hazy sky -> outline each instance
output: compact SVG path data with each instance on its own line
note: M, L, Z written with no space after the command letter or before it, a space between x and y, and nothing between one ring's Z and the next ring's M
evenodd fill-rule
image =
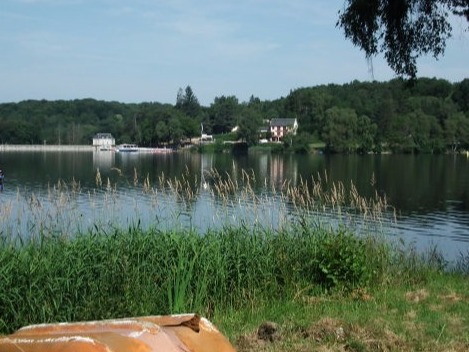
M332 83L342 84L356 79L386 81L395 76L380 57L373 60L373 76L363 53L344 38L341 30L335 26L343 0L83 0L0 0L0 102L15 102L28 99L45 99L49 100L91 98L124 102L157 102L175 104L178 89L190 86L202 105L209 106L217 96L235 95L241 103L253 95L263 100L272 100L288 95L290 91L297 88ZM455 83L469 77L469 33L464 30L466 23L458 19L453 22L454 36L448 43L445 56L436 61L431 57L419 60L419 76L443 78Z

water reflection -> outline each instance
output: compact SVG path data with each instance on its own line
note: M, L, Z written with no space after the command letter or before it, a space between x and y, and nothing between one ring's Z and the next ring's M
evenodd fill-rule
M93 168L95 169L99 169L103 171L110 171L113 166L114 168L115 162L115 153L111 151L94 151L93 154Z
M6 171L5 190L0 196L2 222L0 233L23 235L47 229L60 233L59 222L64 223L65 233L73 233L73 223L83 231L95 225L111 227L126 227L139 222L145 226L214 228L227 221L238 225L242 221L276 227L291 221L291 214L299 204L277 194L284 186L303 187L309 192L313 192L313 180L322 179L325 187L341 181L345 192L349 192L352 183L363 197L371 199L377 194L385 197L396 209L397 224L392 223L385 231L393 237L416 243L422 248L435 244L451 257L469 250L469 159L459 156L399 155L364 156L274 155L264 153L243 155L182 153L168 154L117 154L110 152L9 152L0 154L0 166ZM337 220L317 213L325 225ZM97 186L96 178L99 169L102 185Z

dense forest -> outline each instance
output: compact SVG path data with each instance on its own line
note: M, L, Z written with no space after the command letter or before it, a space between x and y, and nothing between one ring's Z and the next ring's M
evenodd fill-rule
M469 149L469 78L453 84L443 79L420 78L412 81L397 79L386 82L362 82L356 81L342 85L331 84L292 90L288 96L271 101L263 101L253 96L246 102L239 102L235 96L217 96L209 107L201 106L190 85L176 93L175 105L155 102L125 103L85 99L65 101L28 100L16 103L0 103L0 143L7 144L90 144L93 135L99 132L113 133L117 143L132 142L144 146L156 146L165 144L180 145L183 141L200 135L202 125L204 133L217 135L230 133L234 127L238 126L235 137L252 145L258 143L260 127L272 118L297 118L299 125L298 135L284 142L292 143L296 151L306 151L311 143L323 142L327 151L344 153L388 151L410 153L415 152L436 153Z

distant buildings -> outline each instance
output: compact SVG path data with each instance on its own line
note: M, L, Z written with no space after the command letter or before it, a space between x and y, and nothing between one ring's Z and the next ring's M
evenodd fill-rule
M296 118L275 118L271 120L265 120L258 130L260 141L262 144L268 141L275 142L281 142L285 136L292 136L296 135L298 128L298 123ZM93 146L95 150L103 151L108 150L114 150L115 146L115 139L111 133L97 133L93 138ZM203 125L201 125L201 135L197 142L202 143L209 143L214 141L213 136L205 133L204 134ZM237 132L239 127L237 125L231 132Z
M97 133L93 138L93 147L97 150L112 150L115 146L115 138L109 133Z
M270 121L270 129L269 127L270 137L271 141L276 142L281 141L283 137L288 134L292 135L296 135L298 127L298 123L296 118L275 118Z

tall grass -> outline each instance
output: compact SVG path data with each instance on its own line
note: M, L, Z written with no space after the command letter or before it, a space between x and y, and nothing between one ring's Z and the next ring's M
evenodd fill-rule
M144 231L136 227L107 233L95 231L73 237L42 237L19 245L3 240L0 245L0 332L7 333L27 324L36 323L101 319L154 314L166 314L192 311L211 317L218 312L239 309L252 309L263 302L307 299L311 296L333 291L351 292L359 288L370 288L376 285L411 283L428 278L428 273L440 270L409 254L397 267L395 259L403 260L404 256L397 256L393 249L385 243L372 238L358 237L344 230L332 231L316 228L292 227L289 231L242 227L229 227L201 234L191 231L160 231L155 229Z
M107 233L91 232L73 237L44 237L25 242L22 246L3 240L0 245L0 331L8 332L26 324L43 322L97 319L152 314L162 314L195 311L211 317L215 309L245 307L264 300L322 292L333 287L349 289L369 284L385 270L386 254L382 247L343 231L335 233L321 230L305 231L299 228L292 232L230 227L201 234L189 231L180 232L151 230L145 231L135 228Z
M128 222L126 226L113 223L114 204L122 202L121 195L114 186L98 177L96 191L84 191L78 182L67 184L60 182L49 188L47 196L29 195L21 208L13 204L2 208L2 218L8 220L14 212L22 222L22 210L34 215L26 221L27 226L12 226L3 229L0 238L0 332L9 332L30 323L100 319L153 314L163 314L193 311L210 317L218 311L254 306L263 301L297 299L334 290L351 291L357 288L389 283L393 280L417 280L422 270L441 270L440 266L428 266L428 260L417 259L417 253L395 250L372 230L359 237L348 226L362 220L379 223L388 208L386 200L378 196L368 199L359 196L354 187L328 181L326 174L294 184L266 185L263 190L255 189L255 174L244 170L238 179L213 170L203 175L203 181L186 173L178 179L168 179L163 173L155 183L134 171L133 183L144 197L144 212L155 214L154 221L144 225L138 221ZM180 213L172 214L174 227L161 226L160 213L172 201L190 213L201 196L214 202L212 222L202 230L194 226L182 226ZM92 212L101 212L106 219L83 224L88 220L79 204L85 198ZM136 211L143 211L140 197L132 205ZM16 199L25 199L19 192ZM124 214L116 211L115 217Z
M285 181L280 185L258 180L252 171L241 170L240 175L220 174L215 170L208 170L200 176L190 174L188 170L177 178L169 178L162 173L156 180L151 180L148 175L139 175L136 169L124 187L119 187L108 179L104 181L97 169L95 188L84 188L75 179L67 183L59 180L56 184L50 185L45 192L18 190L16 197L5 200L0 209L0 215L3 220L0 226L0 237L25 240L34 237L61 235L73 236L77 233L84 233L96 227L106 232L140 223L141 228L147 229L156 225L161 229L194 229L201 233L214 228L219 229L228 224L237 225L241 223L258 224L275 230L290 226L291 222L302 218L309 222L313 219L323 226L336 226L344 224L369 231L379 232L381 223L393 221L393 211L384 197L376 195L369 198L360 196L354 185L329 181L326 173L306 180L300 179L298 183Z

